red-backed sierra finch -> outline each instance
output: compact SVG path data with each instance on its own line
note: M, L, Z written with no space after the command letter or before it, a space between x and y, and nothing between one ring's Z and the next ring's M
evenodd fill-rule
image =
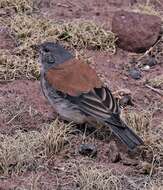
M104 86L98 77L96 73L89 65L84 63L80 60L75 59L72 54L57 43L50 42L46 42L40 45L41 69L41 84L42 90L45 96L49 101L59 115L65 120L69 121L73 121L79 124L85 123L93 120L111 128L113 132L121 141L127 145L130 150L134 149L138 145L143 144L143 141L124 123L120 117L120 109L116 101L108 87Z

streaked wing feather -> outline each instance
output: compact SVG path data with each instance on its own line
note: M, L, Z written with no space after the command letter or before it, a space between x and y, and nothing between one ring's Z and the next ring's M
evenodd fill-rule
M104 119L109 118L109 115L105 113L101 112L98 112L100 111L96 109L92 109L92 107L88 105L82 104L82 106L80 108L82 111L89 115L97 118L101 120L106 120Z
M88 93L84 94L80 97L80 108L88 114L96 116L101 117L101 119L106 120L104 119L109 119L113 113L115 114L119 114L119 112L117 112L118 107L118 106L110 91L106 91L108 90L104 87L103 87L99 89L93 89L95 90ZM114 112L115 110L116 112Z
M113 96L111 92L108 88L105 88L106 94L107 92L106 98L104 104L108 103L107 102L112 102L112 108L111 109L113 113L118 113L119 115L120 111L118 104L116 100ZM110 101L108 99L109 96L110 100Z

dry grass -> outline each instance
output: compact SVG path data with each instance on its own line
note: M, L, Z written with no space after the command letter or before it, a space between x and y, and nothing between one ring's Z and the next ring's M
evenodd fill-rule
M154 148L159 148L161 152L162 149L163 151L163 143L162 136L163 132L162 123L156 128L152 128L151 125L153 115L152 112L148 111L142 111L138 112L134 111L131 110L131 111L126 112L123 117L125 118L125 120L129 127L130 127L136 131L143 139L145 143L145 146L150 146Z
M141 113L139 112L140 113L130 110L126 112L125 111L124 115L121 116L124 117L125 120L128 125L142 136L145 142L147 141L148 144L148 135L150 132L149 133L150 128L150 124L152 117L150 113L148 112L144 112L142 111Z
M120 190L124 189L133 190L156 190L157 187L158 189L162 187L162 183L161 178L162 180L163 173L159 174L160 175L155 176L155 180L151 178L146 176L146 177L135 174L127 175L127 170L123 172L121 172L117 169L112 170L108 168L106 167L108 166L102 166L98 165L98 167L93 165L94 166L90 165L86 167L85 165L79 165L77 171L76 173L75 171L74 181L80 189L85 190Z
M139 135L143 138L144 142L144 146L142 149L142 157L148 162L150 162L151 166L150 171L148 172L150 176L153 174L153 171L156 165L158 167L163 166L163 141L162 137L163 133L163 124L162 122L159 126L155 127L152 128L151 124L153 116L153 115L152 111L144 111L136 112L132 110L127 112L126 112L123 117L128 125L130 127L136 131L138 135Z
M148 80L147 83L154 87L163 89L163 74L159 75L155 77Z
M162 190L163 186L163 182L162 179L163 175L163 171L159 170L161 171L159 172L158 173L154 178L155 179L150 179L145 183L144 184L144 188L142 189L147 190Z
M34 57L34 52L31 51L31 54L28 54L29 52L26 54L20 55L12 54L8 51L0 51L0 81L9 81L21 78L34 79L35 79L39 78L40 73L38 65L36 60L33 58L31 57Z
M54 22L51 21L44 18L37 18L33 16L22 15L18 15L8 22L11 29L14 33L16 37L19 41L21 45L23 44L22 48L26 49L30 47L32 45L43 42L43 41L52 40L64 42L64 45L72 48L83 49L81 48L99 49L108 51L114 53L115 51L115 40L116 40L115 36L111 31L107 31L102 28L102 27L95 24L94 22L90 21L82 21L66 22L61 24Z
M156 183L157 184L153 184L150 188L149 190L162 190L163 189L163 185L160 184L160 185Z
M37 158L38 158L41 151L41 147L43 146L43 140L39 132L34 132L34 131L26 133L23 133L19 131L13 136L1 135L0 138L1 138L0 147L0 171L5 174L8 174L14 170L17 173L24 171L33 165L36 159Z
M38 59L36 51L33 49L33 45L41 43L45 41L58 41L66 47L71 49L75 49L79 50L84 48L93 49L98 49L107 51L111 53L115 53L115 43L116 39L114 34L112 32L104 30L103 28L90 21L78 21L60 24L43 18L39 18L34 16L24 15L17 15L13 18L6 19L1 21L5 26L9 27L13 36L17 41L19 45L12 52L0 52L0 79L3 80L16 80L14 79L25 77L29 79L33 78L37 79L39 75L39 71L37 68L37 63Z
M47 156L51 155L56 154L61 151L66 144L70 144L69 138L73 131L72 128L72 124L65 125L63 122L58 122L60 121L56 120L49 126L47 131L45 131L45 138L44 136L45 142L45 151Z
M18 13L28 12L32 12L34 7L34 0L1 0L0 3L0 8L6 8L12 10L10 9L16 10L14 11Z
M119 178L110 170L98 169L94 167L80 167L79 170L79 172L76 178L76 183L79 185L80 189L85 190L94 190L92 189L99 190L119 190L121 186L121 182Z
M146 14L160 16L158 17L162 18L161 15L161 13L156 10L153 4L150 0L148 0L145 2L135 4L134 8L133 6L133 11L142 13Z
M35 131L31 131L27 132L17 131L13 136L5 135L0 134L0 172L7 175L8 174L13 172L17 173L24 172L27 170L32 170L36 169L39 164L39 161L53 155L54 154L59 153L69 141L70 135L72 131L72 125L66 125L63 123L57 120L52 123L44 128L43 128L41 132Z

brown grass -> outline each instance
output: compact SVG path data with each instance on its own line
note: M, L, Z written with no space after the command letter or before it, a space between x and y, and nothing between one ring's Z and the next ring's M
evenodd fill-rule
M77 21L66 23L60 24L49 20L44 18L39 18L35 16L25 15L17 15L12 18L4 19L0 21L6 26L9 27L13 36L18 42L19 46L14 49L12 53L8 52L0 51L0 80L13 80L24 77L30 79L34 78L37 79L39 75L39 71L37 67L38 57L36 52L33 48L33 45L41 43L45 41L58 41L63 44L66 48L75 49L74 48L78 50L87 48L88 49L98 49L107 51L111 53L115 53L115 43L116 39L114 34L112 32L104 30L103 28L90 21Z
M11 81L17 79L23 78L32 79L36 79L39 77L40 73L39 68L37 62L37 60L32 58L32 57L36 56L33 54L35 53L31 51L31 54L27 53L22 54L20 55L12 54L8 51L0 51L0 81Z
M142 155L143 159L144 159L151 164L151 169L150 167L149 175L152 175L153 173L154 168L157 167L163 166L163 141L162 137L163 133L163 127L161 121L159 126L155 127L152 128L151 123L152 123L153 115L153 111L142 111L138 112L131 110L129 111L127 111L123 116L125 120L129 127L130 127L137 132L137 134L141 136L144 141L144 145L142 149Z
M80 189L85 190L94 190L92 189L101 190L116 190L120 189L121 185L121 182L119 178L110 170L98 169L94 167L80 167L79 170L79 172L76 178L76 183L79 185Z
M21 133L23 132L19 131L13 136L3 135L1 134L0 139L1 137L0 148L0 169L1 173L8 174L14 171L14 172L19 173L23 171L25 171L35 163L36 158L38 158L41 151L42 145L43 147L43 142L39 132L34 132L34 131L26 133Z
M104 166L101 167L100 165L96 166L92 165L87 166L83 165L79 165L77 171L75 174L74 181L80 189L85 190L95 190L93 189L100 190L120 190L124 189L135 190L157 190L155 189L161 190L162 184L162 180L163 173L159 173L155 176L155 180L151 178L146 176L146 177L135 174L129 175L127 174L127 170L123 172L121 172L117 169L110 169Z
M162 74L160 75L159 75L153 78L150 78L148 81L147 79L147 83L156 88L160 88L163 89L163 74Z
M150 188L149 190L162 190L163 189L163 185L160 184L160 185L156 183L157 184L154 183Z
M18 13L23 12L32 12L34 7L34 0L1 0L0 3L0 8L6 8L11 10L12 9L16 11L14 12L20 12Z
M70 145L69 137L70 137L73 131L72 129L72 125L71 123L66 125L62 122L59 122L57 119L52 123L48 127L47 131L45 131L45 137L44 135L45 145L45 151L47 156L51 155L56 154L61 151L66 144L68 144Z
M146 14L160 16L158 17L162 18L161 15L161 13L156 10L154 5L153 4L151 0L147 0L147 1L140 3L135 4L135 6L133 6L133 11L142 13Z
M35 131L24 132L20 131L15 132L15 134L11 136L10 135L6 135L0 134L0 172L5 175L9 174L13 172L18 174L19 173L24 172L30 169L35 169L40 163L41 159L45 159L44 160L48 157L58 153L62 150L69 141L70 135L72 131L72 125L66 125L63 123L57 120L52 123L44 128L43 128L41 132Z
M81 48L99 49L108 51L114 53L115 51L115 40L116 40L115 36L112 32L104 30L101 26L96 25L94 22L90 21L77 21L59 24L60 23L53 22L49 20L44 18L40 18L24 15L17 15L9 21L9 25L15 36L17 38L21 45L21 49L26 49L30 47L35 44L40 43L44 41L50 41L48 40L59 41L64 42L64 45L72 48L83 49Z
M145 141L148 141L148 135L150 132L149 133L150 128L150 124L152 117L150 113L148 112L143 112L145 111L139 112L139 113L135 111L130 110L126 112L125 112L123 116L125 120L128 125L142 136Z

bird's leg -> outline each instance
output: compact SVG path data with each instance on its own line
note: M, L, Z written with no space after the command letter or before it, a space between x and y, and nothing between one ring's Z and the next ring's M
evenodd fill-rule
M85 123L83 136L82 137L82 142L85 142L86 137L87 127L87 125L89 124Z
M84 123L84 124L77 125L78 129L78 131L82 132L83 136L82 134L82 142L85 142L86 138L95 131L95 127L94 127L88 123Z
M102 128L101 127L96 129L93 131L93 132L86 136L86 138L88 138L92 136L98 131Z
M85 125L85 129L83 137L83 138L85 141L87 137L88 138L92 136L103 127L103 126L96 123L97 126L98 124L98 127L96 127L94 123L94 125L89 124L91 123L86 123Z

